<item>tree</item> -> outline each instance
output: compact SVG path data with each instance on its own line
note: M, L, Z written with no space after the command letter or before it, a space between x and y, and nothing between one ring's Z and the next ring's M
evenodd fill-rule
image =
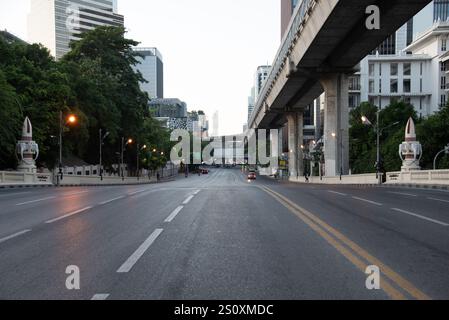
M437 113L428 117L428 118L417 125L417 136L423 147L423 157L420 165L425 169L433 169L433 163L435 155L445 147L449 142L449 104L445 106ZM449 157L441 157L437 164L437 168L444 169L449 168Z
M375 172L375 165L377 154L376 137L376 133L373 129L377 125L376 120L377 107L369 103L362 103L359 107L355 108L350 114L350 161L351 167L354 173L366 173ZM398 152L398 146L404 139L405 127L410 116L417 122L416 112L412 106L402 101L397 101L388 106L380 111L379 117L380 121L380 128L383 129L380 141L381 143L381 158L383 165L383 169L387 171L396 171L400 169L401 163ZM371 122L373 126L368 126L362 123L361 119L362 115L367 117ZM398 125L392 127L397 121Z
M17 139L20 135L21 122L23 117L18 100L13 87L8 84L2 71L0 70L0 126L0 168L11 168L16 165L15 148Z

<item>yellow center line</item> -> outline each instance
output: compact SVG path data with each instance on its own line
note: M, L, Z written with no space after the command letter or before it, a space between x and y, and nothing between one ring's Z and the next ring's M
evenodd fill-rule
M262 186L261 188L297 216L321 236L338 251L363 272L365 272L366 265L355 255L342 245L346 245L360 257L364 259L372 265L378 266L384 275L403 290L410 294L413 298L421 300L430 300L430 297L423 293L412 284L379 260L338 231L330 226L310 212L302 208L284 196L266 187ZM382 289L393 299L405 299L405 296L397 290L387 281L382 280ZM337 240L341 242L340 244Z

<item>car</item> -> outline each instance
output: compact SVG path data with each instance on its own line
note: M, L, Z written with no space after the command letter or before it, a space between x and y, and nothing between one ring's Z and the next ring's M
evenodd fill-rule
M203 169L205 168L201 169L201 173L204 174L209 174L209 170L207 169Z
M256 173L254 172L249 172L247 177L249 181L250 180L256 180L257 176L256 178Z

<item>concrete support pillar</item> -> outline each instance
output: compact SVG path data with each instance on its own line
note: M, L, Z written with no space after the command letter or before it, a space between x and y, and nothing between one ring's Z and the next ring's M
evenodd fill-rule
M328 74L321 77L320 81L325 91L324 126L324 142L325 176L337 176L341 174L345 175L349 174L349 123L348 90L348 77L343 74Z
M289 155L289 173L290 177L298 177L303 175L303 152L301 146L303 143L303 112L294 112L287 115L288 127L288 133Z

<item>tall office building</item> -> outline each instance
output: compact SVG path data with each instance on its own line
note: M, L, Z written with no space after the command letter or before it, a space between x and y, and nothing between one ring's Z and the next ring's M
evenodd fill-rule
M247 119L248 123L249 123L253 110L254 112L255 104L255 88L254 86L251 90L251 94L248 98L248 110Z
M40 43L49 49L52 55L59 59L69 51L69 42L81 39L81 33L94 29L99 26L124 26L124 17L116 13L114 9L117 5L116 0L31 0L31 10L28 17L28 39L30 43Z
M371 54L388 55L393 55L398 54L402 51L409 45L413 42L413 30L414 22L412 18L411 20L404 25L398 30L392 34L379 45Z
M288 27L293 13L295 8L298 3L298 0L281 0L281 39L283 38Z
M255 74L255 86L254 84L255 90L254 96L255 98L255 102L257 102L257 100L269 75L271 68L271 66L266 65L264 66L259 66Z
M155 48L134 48L134 51L138 53L142 57L138 57L139 64L134 67L139 71L140 71L147 83L140 83L141 90L148 93L149 97L152 99L156 98L160 99L164 98L163 89L163 83L164 79L163 74L163 61L162 56L159 51Z

